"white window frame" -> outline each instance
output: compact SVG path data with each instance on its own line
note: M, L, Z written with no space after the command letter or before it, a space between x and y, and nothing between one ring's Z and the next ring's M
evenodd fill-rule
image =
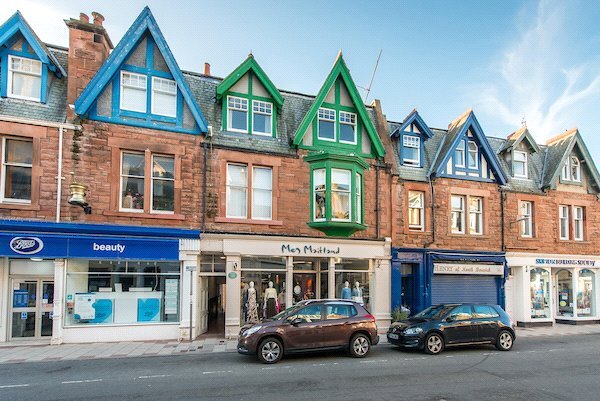
M146 205L145 203L143 209L127 208L123 208L123 177L129 177L138 179L143 177L144 183L144 197L146 191L146 181L147 181L144 170L144 175L140 176L135 175L123 174L123 158L125 154L133 154L140 155L144 156L144 162L145 160L145 155L143 152L129 151L121 151L119 169L120 167L120 173L119 180L120 178L119 195L119 211L138 213L144 213ZM146 199L144 198L144 204L146 201Z
M250 112L249 107L249 103L248 99L236 96L227 96L227 105L226 103L227 111L227 130L232 132L247 133L249 132L248 121L248 113ZM232 127L232 123L231 112L233 110L242 112L246 111L246 130L237 129ZM241 100L241 104L246 103L246 109L234 107L230 107L229 99L237 99Z
M332 142L337 142L336 116L336 110L323 107L319 107L317 114L317 138L320 140ZM328 138L324 138L320 136L319 121L326 121L333 122L333 139ZM329 115L333 112L333 121L329 118L325 118L321 116L321 110L325 111Z
M248 166L247 164L237 163L226 163L226 202L225 206L226 212L226 217L234 219L247 219L248 217L248 184L249 177ZM228 193L227 188L229 187L240 188L244 188L246 196L244 201L246 206L245 207L245 215L241 216L233 216L229 214L229 208L227 207L228 203L227 194ZM227 177L229 174L229 165L243 167L246 169L246 182L244 186L231 185L227 184Z
M451 230L452 234L465 234L466 230L465 225L465 211L466 197L463 195L451 195L451 199L450 203L451 209ZM453 215L456 213L460 213L460 218L462 230L455 230L452 226L452 221L454 221ZM454 209L452 202L452 198L459 198L461 201L461 209Z
M352 222L352 170L342 169L336 168L332 168L331 171L331 191L330 189L331 195L331 220L333 221ZM334 215L333 195L335 192L342 193L347 193L349 201L349 217L346 219L342 219L333 217ZM333 190L334 184L333 178L335 170L343 173L348 175L349 181L348 179L349 187L348 191L340 190Z
M573 220L573 239L576 241L584 241L584 208L580 206L572 206Z
M173 178L161 177L154 177L154 157L173 158L174 172L175 173L175 159L174 155L162 154L151 154L151 185L150 190L151 194L150 201L150 209L151 213L162 214L174 214L175 210L175 193L174 196L174 204L173 211L161 210L154 210L153 207L154 201L153 203L154 193L154 180L161 181L173 181L175 189L175 174L174 174Z
M476 142L474 141L469 140L467 144L467 160L468 168L471 169L478 169L479 167L479 148ZM471 150L471 145L475 146L474 153L475 151L475 155L474 159L475 163L472 167L469 163L470 163L470 156L473 152L472 148Z
M569 158L570 162L570 170L569 168L571 180L574 182L581 182L581 163L579 159L575 156L572 156ZM573 168L576 167L576 178L573 174Z
M469 197L468 201L469 203L469 235L482 235L484 230L483 223L483 197ZM471 209L471 202L475 200L478 204L478 209ZM479 230L475 229L472 229L473 220L475 220L475 227L479 227Z
M425 222L424 221L424 207L425 199L424 192L420 191L408 191L408 221L410 230L420 231L424 231ZM420 207L411 207L410 202L411 194L418 194L420 201ZM411 209L417 209L419 214L419 218L420 224L411 224L411 215L412 217Z
M9 198L5 197L6 181L6 172L7 166L22 167L28 168L32 169L33 164L19 163L10 162L10 163L6 161L6 144L7 140L20 140L26 142L32 142L24 139L11 137L2 137L1 160L2 166L1 164L0 199L0 203L10 203L27 204L31 204L31 200ZM33 196L33 175L32 173L31 192L31 196ZM32 160L33 158L33 142L32 145Z
M347 125L353 127L354 139L353 141L348 141L342 140L340 134L340 143L356 145L357 143L357 115L354 113L343 111L339 111L339 116L340 132L341 130L341 125ZM342 115L343 114L346 116L342 117Z
M405 157L405 152L402 152L402 164L413 167L419 167L420 163L421 141L419 136L414 135L410 135L404 134L402 141L402 149L409 148L417 150L417 159L409 159Z
M466 150L465 141L461 139L459 144L457 146L454 153L455 161L455 167L465 168L466 164ZM456 160L456 156L459 151L460 151L462 155L461 160Z
M312 187L311 194L313 206L313 221L315 222L326 221L327 215L327 170L324 166L323 168L317 168L312 171ZM324 185L323 196L325 200L325 212L324 217L317 218L317 203L315 199L316 188L315 183L315 177L317 172L323 171Z
M362 175L359 173L355 173L355 182L356 212L355 221L360 224L362 224Z
M569 207L565 205L559 205L559 238L562 240L569 240L569 228L570 224L569 215ZM563 222L565 222L564 227L567 232L563 232Z
M264 101L258 100L252 100L252 114L251 118L252 128L252 134L263 136L272 137L273 135L273 107L272 103ZM269 122L270 132L266 132L256 131L254 128L254 114L261 114L259 115L269 116ZM260 108L262 106L267 110L267 106L270 111L261 111ZM254 109L258 106L258 110Z
M119 103L120 110L136 112L143 113L147 113L147 107L148 85L148 79L147 75L135 73L129 71L121 70L120 75L120 105ZM141 88L139 87L128 86L124 85L123 79L125 74L129 74L129 75L142 77L145 79L146 83L145 91L146 95L143 109L125 108L123 104L124 94L123 88L126 87L136 90L141 90Z
M528 153L523 151L519 151L515 150L514 152L513 150L513 176L519 178L523 178L527 179L528 177ZM514 166L519 163L523 163L524 169L525 174L524 175L515 173L516 170ZM518 154L524 156L524 160L516 160L516 155Z
M175 80L168 79L159 77L154 77L153 75L152 80L151 103L151 113L155 115L176 118L177 116L177 111L178 95L177 97L178 89L177 84ZM174 96L175 105L174 114L168 114L160 113L155 110L155 92L164 94ZM157 81L162 81L173 82L175 85L175 89L173 93L157 88Z
M529 201L519 201L519 211L520 213L519 218L522 218L521 223L520 236L526 238L533 238L533 202ZM525 212L523 213L524 207L525 205ZM528 230L529 234L526 233Z
M569 159L568 157L563 166L561 176L561 180L565 181L569 181L571 180L570 169L570 164Z
M7 67L8 71L7 78L7 96L12 98L35 101L40 103L41 99L43 69L43 65L41 61L25 57L20 56L8 55L8 63ZM38 77L40 77L40 87L38 92L39 96L35 97L31 97L18 95L12 93L13 86L12 88L13 75L15 72L19 74L28 75ZM38 74L31 72L20 71L16 71L12 69L12 60L14 59L27 60L40 65L40 73Z
M252 182L251 195L252 199L251 208L252 206L251 213L252 219L259 220L272 220L273 216L273 198L272 194L273 188L273 168L266 166L252 166ZM259 217L255 216L255 206L254 202L255 196L255 191L269 192L270 206L270 213L268 217ZM269 171L271 175L271 179L270 188L257 188L255 184L254 175L255 171L260 169Z

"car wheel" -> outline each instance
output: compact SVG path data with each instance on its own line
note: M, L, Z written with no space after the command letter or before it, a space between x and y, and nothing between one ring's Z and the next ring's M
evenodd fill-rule
M443 351L444 347L444 339L440 334L436 333L432 333L427 335L425 340L425 344L424 348L426 353L433 355L439 354Z
M512 334L508 331L506 330L502 330L498 335L496 342L496 348L501 351L508 351L512 349L514 341Z
M272 337L264 340L260 343L258 350L257 355L260 361L267 364L272 364L277 362L282 359L283 353L283 344L277 339Z
M365 335L360 333L353 336L350 342L349 352L351 356L358 358L362 358L366 356L370 352L371 344L370 339Z

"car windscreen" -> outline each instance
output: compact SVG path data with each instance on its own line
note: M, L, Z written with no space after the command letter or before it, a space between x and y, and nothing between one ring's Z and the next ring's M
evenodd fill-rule
M299 305L294 305L277 314L270 318L272 320L281 320L292 313L300 307Z
M413 316L413 318L432 319L438 319L444 316L457 305L435 305L428 308L420 312Z

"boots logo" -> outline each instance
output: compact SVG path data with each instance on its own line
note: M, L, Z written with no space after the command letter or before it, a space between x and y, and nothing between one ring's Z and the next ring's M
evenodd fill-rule
M35 254L41 251L44 245L41 239L34 237L14 237L10 242L10 248L15 252L20 254L27 255Z

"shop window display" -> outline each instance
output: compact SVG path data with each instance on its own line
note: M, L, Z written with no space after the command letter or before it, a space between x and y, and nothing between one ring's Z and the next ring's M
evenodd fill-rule
M588 269L584 269L579 272L578 279L577 309L577 315L581 317L595 316L594 282L595 278L595 273Z
M557 295L558 311L557 315L567 317L573 317L573 290L572 273L567 270L561 270L556 274L557 286Z
M341 299L350 299L363 305L368 309L370 308L369 283L369 260L347 259L343 259L341 263L336 263L336 270L335 277L336 289L335 296Z
M550 272L544 269L536 268L530 270L530 287L531 309L531 319L542 318L550 318Z
M293 302L296 303L303 300L322 298L328 298L327 285L327 274L328 262L326 259L310 258L297 258L295 257L293 261L294 268L293 279Z
M179 322L180 316L180 262L126 261L69 260L67 269L65 313L65 325L132 324L170 322Z
M241 291L241 323L253 323L265 318L270 318L286 308L286 296L285 292L286 284L286 269L285 258L274 258L242 257Z

